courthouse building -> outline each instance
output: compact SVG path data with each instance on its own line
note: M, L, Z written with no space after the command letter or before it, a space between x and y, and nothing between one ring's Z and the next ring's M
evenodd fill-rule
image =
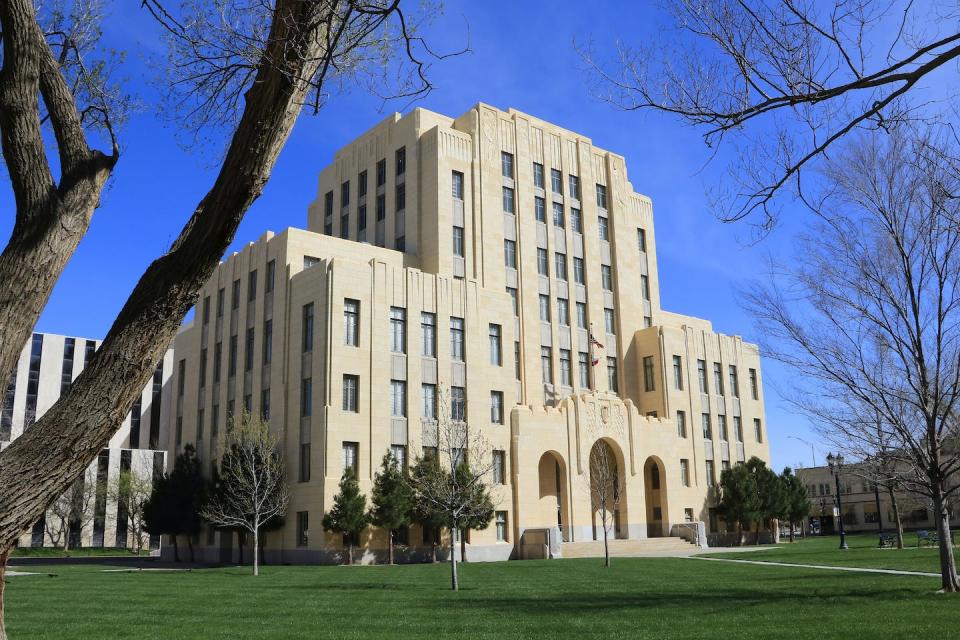
M192 442L206 465L213 465L229 416L243 408L267 417L282 441L289 470L291 501L283 528L265 536L268 561L333 562L342 554L342 540L319 526L346 466L355 468L365 494L387 450L409 464L429 446L438 403L483 432L492 448L495 521L487 530L469 532L467 554L472 560L521 557L526 532L549 529L558 554L564 544L603 537L588 485L590 450L601 442L613 449L624 486L614 521L616 538L678 536L687 522L704 521L713 533L721 528L713 509L721 469L755 455L769 460L758 349L739 337L716 334L709 322L661 310L652 201L634 191L622 156L593 146L588 138L522 113L478 104L456 119L422 109L389 117L340 151L319 176L317 198L309 207L307 228L270 232L224 261L202 291L193 320L177 335L169 449L174 454ZM200 542L210 560L237 557L233 535L210 532ZM429 534L414 526L399 535L410 556L429 548ZM387 536L371 527L361 542L368 560L382 553Z
M69 547L125 547L134 544L123 507L109 499L107 486L115 482L121 470L132 470L146 478L153 478L164 471L166 457L165 446L170 419L167 413L170 381L174 359L172 350L168 350L142 393L107 446L85 472L81 481L86 487L74 504L87 506L87 513L74 515L76 522L83 526L71 529ZM73 381L82 371L100 344L98 340L35 332L23 349L0 405L0 451L29 428L68 390ZM52 508L17 543L22 547L63 546L60 514L67 511L63 509ZM159 544L159 537L153 537L151 546Z

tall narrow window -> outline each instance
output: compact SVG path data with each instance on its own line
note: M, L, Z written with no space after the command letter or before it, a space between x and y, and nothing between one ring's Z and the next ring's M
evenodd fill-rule
M515 199L514 189L507 187L502 187L502 207L504 212L512 214L515 213L515 206L514 197Z
M533 174L534 186L542 189L545 185L544 176L544 165L539 163L533 162Z
M464 200L464 174L458 171L452 171L452 197L457 200Z
M714 363L713 372L714 377L715 391L716 395L723 396L724 392L723 380L721 364L717 362Z
M358 413L358 402L359 378L357 375L343 374L343 388L342 407L343 411Z
M367 195L367 170L359 172L357 182L358 188L357 195L358 193L358 198Z
M453 361L461 362L465 361L464 338L464 322L463 318L451 317L450 332L450 354Z
M465 253L464 246L464 228L456 225L452 227L453 232L452 235L453 255L460 257L464 257Z
M583 230L582 227L582 214L580 209L576 208L571 208L570 213L571 229L574 233L578 234L582 234Z
M702 424L703 438L706 440L712 440L712 431L711 418L709 413L702 413Z
M224 288L219 288L217 295L217 311L216 313L217 317L223 317L224 311L224 304L225 292Z
M506 267L516 269L517 267L516 242L512 240L504 240L504 259Z
M276 274L276 261L274 260L267 261L265 279L265 292L270 293L274 291Z
M376 167L376 183L378 187L385 185L386 177L386 159L382 159L377 162Z
M390 314L391 346L391 352L401 354L406 353L406 310L399 307L390 307Z
M570 175L568 176L569 188L569 194L571 198L578 200L580 199L580 185L579 176Z
M564 211L563 204L554 202L553 205L553 222L555 227L562 228L565 226Z
M683 390L682 358L678 355L673 355L673 369L675 385L675 390Z
M688 459L680 459L680 472L682 485L688 487L690 486L689 463Z
M508 542L508 532L507 519L508 515L506 511L496 511L495 516L496 538L498 542Z
M514 158L512 154L502 151L501 154L501 172L503 177L513 179L514 177L514 171L513 164Z
M585 390L590 388L590 379L589 375L590 371L590 365L589 354L586 352L580 352L578 355L578 360L579 388Z
M307 511L298 511L296 515L297 531L297 547L305 547L308 545L309 527L309 515Z
M515 287L506 287L506 291L510 298L513 312L514 317L519 317L519 305L518 292Z
M342 442L343 464L343 470L345 474L347 470L351 470L356 475L358 468L358 454L359 444L356 442Z
M385 220L386 207L385 206L385 196L381 194L377 196L376 203L376 221L380 222L381 221Z
M564 349L559 349L559 358L560 384L568 387L572 387L571 355L570 350Z
M437 405L436 386L432 384L421 384L421 417L428 420L435 420L437 416Z
M684 411L677 411L676 417L677 425L678 437L683 438L687 438L686 419L686 415Z
M705 464L706 474L706 481L707 487L711 488L716 485L715 470L714 460L707 460Z
M587 321L586 303L577 302L576 307L577 327L581 329L587 329L588 326Z
M609 390L615 393L619 393L619 385L617 361L615 357L608 356L607 359L608 383Z
M391 415L394 417L406 417L407 406L406 395L406 381L391 380Z
M239 309L240 301L240 289L241 283L239 279L233 280L232 288L231 309L235 310Z
M603 216L598 216L598 228L599 236L600 240L605 241L609 241L609 223L608 218Z
M644 388L645 392L651 392L655 390L654 365L652 356L643 356L643 362Z
M725 414L719 414L717 421L719 439L724 442L728 441L728 434L727 423Z
M221 378L222 354L222 342L216 342L214 348L213 377L213 382L219 382Z
M556 169L551 169L551 184L553 193L561 194L563 193L562 176L560 170Z
M543 346L541 349L541 358L542 380L544 384L553 384L552 354L552 351L550 347Z
M405 147L402 147L396 150L395 156L396 174L398 176L405 174L406 156Z
M751 395L753 400L759 400L758 378L756 369L750 368L749 371L749 375L751 390Z
M271 396L269 387L261 390L261 398L260 415L263 420L269 420L271 413Z
M314 307L313 303L308 303L302 307L302 351L307 352L312 351L313 347L314 319Z
M535 215L535 220L538 222L545 222L545 202L544 198L538 197L534 197Z
M607 209L607 189L605 185L600 184L596 184L596 203L598 208L603 209Z
M490 397L491 407L491 422L494 424L504 424L504 400L502 391L491 391Z
M573 268L574 282L577 284L585 284L584 263L583 258L573 257Z
M436 318L435 314L427 312L421 312L421 356L432 358L436 358Z
M607 265L601 265L601 278L602 286L605 291L613 291L612 275L612 271L611 266Z
M246 330L245 342L244 365L244 371L251 371L253 368L254 359L255 333L254 328L251 327Z
M756 418L752 421L754 422L754 426L756 442L761 443L763 442L763 434L761 422L760 418Z
M202 310L202 323L205 325L209 323L210 313L210 296L205 296L203 301Z
M359 320L360 303L358 300L350 299L344 299L344 344L348 346L353 346L355 347L359 345Z
M538 274L547 277L549 276L549 266L547 250L542 248L537 248L537 260Z
M308 377L301 380L300 417L310 417L312 414L312 378Z
M637 231L639 252L646 254L647 250L646 233L644 229L638 227Z
M257 289L258 275L257 270L251 270L248 275L248 301L254 301L257 296Z
M451 419L455 421L464 421L466 418L466 392L464 387L451 386Z
M641 275L641 290L643 299L648 301L651 299L650 296L649 277L646 275Z
M742 420L740 416L734 416L733 419L734 435L737 443L743 443L743 435Z
M264 320L263 331L262 358L262 365L269 365L272 361L272 320Z
M555 256L555 274L556 278L563 281L567 281L567 259L566 254L558 252L554 254Z
M731 395L735 398L739 399L739 393L738 374L736 365L729 365L728 368L730 389Z
M515 340L514 345L514 361L515 377L517 381L521 381L521 357L520 342Z
M557 297L557 312L558 318L557 320L560 325L569 326L570 322L569 306L569 302L567 298Z
M489 346L490 364L496 366L502 366L503 362L502 357L501 332L502 333L501 325L491 323L489 326Z
M494 484L506 484L506 463L505 465L506 453L502 450L495 450L492 452L493 458L493 467L492 472Z
M238 335L231 335L229 341L228 366L228 377L233 377L236 375L238 348Z
M550 322L551 318L549 295L541 294L539 296L539 310L540 320L543 322Z
M704 394L708 393L708 383L707 378L706 365L704 360L698 359L697 361L698 377L700 392Z
M604 310L605 330L608 335L615 335L616 333L615 317L614 310L610 308L605 308Z
M406 184L402 183L395 186L395 211L398 212L405 210L405 206Z

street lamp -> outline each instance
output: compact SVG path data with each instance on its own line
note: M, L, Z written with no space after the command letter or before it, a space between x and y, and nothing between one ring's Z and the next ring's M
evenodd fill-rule
M845 533L843 521L842 506L840 486L840 478L841 470L844 460L842 454L836 454L828 453L827 458L828 466L835 480L839 526L840 542L840 549L843 550L849 549L845 539Z

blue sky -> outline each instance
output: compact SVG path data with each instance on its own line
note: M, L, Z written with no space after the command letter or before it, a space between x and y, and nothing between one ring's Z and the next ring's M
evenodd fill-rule
M502 108L513 107L591 137L596 145L624 155L634 189L653 198L663 308L712 320L716 330L756 340L753 323L737 302L737 289L743 278L757 275L769 256L790 252L791 224L754 246L748 246L749 228L719 223L706 207L706 188L723 178L722 164L703 165L709 156L697 132L669 117L652 113L623 113L590 97L587 76L572 46L573 39L593 38L599 45L627 35L634 43L655 36L663 22L650 2L593 2L587 24L581 3L545 2L450 2L426 35L435 50L456 50L464 44L469 23L471 54L435 63L429 73L437 89L417 105L454 116L480 100ZM89 231L66 270L39 321L37 330L102 338L144 268L169 245L211 183L220 149L182 148L176 128L148 108L133 117L122 134L123 155ZM256 239L265 231L306 225L306 206L314 198L318 173L333 157L334 151L404 104L387 104L359 89L335 96L319 116L303 115L279 159L270 182L239 228L232 250ZM136 3L114 3L105 25L105 45L129 52L123 74L134 79L129 85L148 105L155 102L155 92L140 79L152 76L147 59L159 53L160 30ZM764 366L768 428L774 467L811 463L810 446L787 436L818 442L803 418L787 413L775 389L789 379L778 364L766 359ZM1 195L0 237L7 237L12 227L12 198L5 180ZM806 216L786 202L785 217ZM818 463L827 451L818 443Z

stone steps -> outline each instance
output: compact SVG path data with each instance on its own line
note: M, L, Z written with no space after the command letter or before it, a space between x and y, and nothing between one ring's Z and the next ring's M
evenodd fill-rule
M678 537L665 537L661 538L654 538L630 540L617 539L609 540L610 557L621 557L640 556L650 554L668 554L672 552L688 553L696 548L690 542ZM604 545L603 540L595 541L564 543L561 547L561 558L569 558L603 557L604 553Z

